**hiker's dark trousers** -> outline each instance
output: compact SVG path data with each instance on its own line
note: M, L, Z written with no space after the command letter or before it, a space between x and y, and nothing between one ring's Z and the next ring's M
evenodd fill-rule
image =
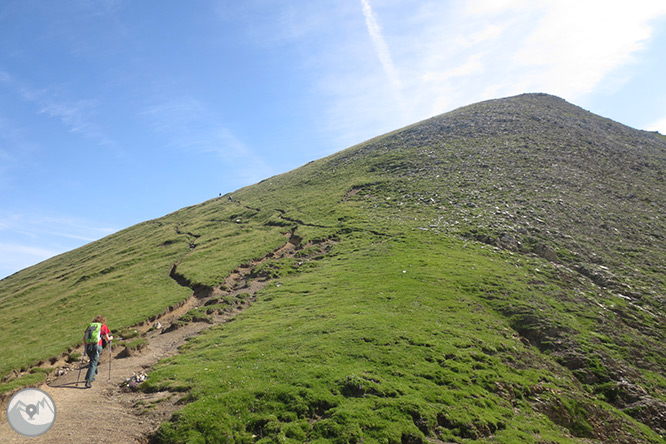
M97 373L97 369L99 360L102 350L102 346L98 344L90 344L86 346L86 353L90 360L90 364L88 370L86 374L86 381L91 384Z

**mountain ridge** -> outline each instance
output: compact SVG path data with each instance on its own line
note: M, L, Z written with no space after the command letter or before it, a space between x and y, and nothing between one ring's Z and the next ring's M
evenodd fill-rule
M94 300L88 318L99 310L116 313L118 326L132 325L201 289L216 287L237 266L261 257L283 244L287 232L297 243L336 238L336 248L316 265L331 276L318 283L332 299L348 300L333 288L346 279L335 271L335 260L362 263L361 251L375 251L378 262L390 266L390 251L418 262L416 251L423 255L427 278L456 283L451 293L426 290L435 313L457 294L486 314L488 323L498 323L513 332L508 344L488 336L485 355L503 370L506 380L495 380L477 394L496 407L508 402L540 413L567 432L547 431L549 426L538 427L556 443L598 438L610 442L653 442L666 429L665 328L663 308L664 223L663 182L666 163L666 140L660 135L632 129L545 94L529 94L470 105L381 136L229 194L138 225L1 281L0 315L7 326L41 315L56 303L66 308L59 315L65 338L46 352L72 347L78 339L64 330L75 323L79 301ZM352 436L418 442L428 439L489 439L496 434L506 436L497 442L512 442L505 423L514 421L500 408L491 421L479 409L470 420L424 405L422 391L409 395L415 404L406 424L393 412L402 432L373 432L364 425L350 435L340 429L341 410L356 398L382 397L381 381L389 385L389 372L371 359L374 377L347 374L346 379L374 387L370 392L331 380L327 390L336 396L316 398L330 407L310 429L301 423L306 412L286 410L298 419L281 423L300 424L312 438L325 436L322 426L341 439ZM511 363L521 353L572 383L559 386L548 377L548 402L540 403L544 382L520 382L514 373L522 364ZM277 261L266 269L298 289L297 281L315 278L294 263ZM164 390L163 373L191 379L186 353L176 364L158 367L151 390ZM437 249L454 256L464 249L471 251L468 261L483 264L488 273L447 262ZM632 428L619 415L602 413L607 408L620 410L653 429L632 441ZM165 426L157 435L165 443L190 430L184 421ZM283 294L271 287L247 316L250 320ZM409 330L405 353L419 355L427 342ZM367 336L357 347L386 347L395 340L388 331L386 339ZM352 296L372 277L351 268L358 281L346 283ZM34 313L27 307L11 313L19 298L42 303ZM33 354L27 359L10 361L1 372L48 356ZM385 291L401 287L397 277L388 274ZM126 295L131 295L139 309L126 314ZM603 420L615 424L617 437L603 431ZM272 420L253 431L272 437L266 427ZM50 300L42 287L48 287L58 295ZM449 351L450 361L469 360ZM422 371L436 381L439 370ZM231 425L239 441L248 437ZM405 387L396 390L396 398L407 396ZM368 313L361 324L377 322ZM404 289L393 297L409 298ZM404 265L404 276L416 271ZM196 401L185 410L197 412ZM367 309L384 312L379 304ZM508 270L523 270L518 278ZM0 333L0 344L10 341ZM415 280L413 289L426 284Z

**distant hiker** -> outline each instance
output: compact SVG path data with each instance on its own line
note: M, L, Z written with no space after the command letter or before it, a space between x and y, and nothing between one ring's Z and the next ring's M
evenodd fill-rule
M92 383L95 379L95 377L98 372L97 368L103 347L114 338L110 335L110 331L106 324L106 318L103 316L96 316L86 329L84 335L83 341L85 346L85 352L90 360L89 368L86 374L86 382L85 387L90 388Z

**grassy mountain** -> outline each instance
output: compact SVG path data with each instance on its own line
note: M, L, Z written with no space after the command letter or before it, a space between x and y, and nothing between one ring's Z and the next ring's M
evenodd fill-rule
M3 390L38 379L40 375L12 376L79 343L83 324L97 313L105 313L112 328L133 325L198 292L219 288L236 268L277 250L289 238L300 247L300 257L271 257L255 275L275 278L233 323L215 326L191 342L177 356L158 365L142 389L186 392L184 407L152 437L157 442L471 442L570 443L581 442L659 443L666 432L666 326L664 308L666 138L658 134L638 131L590 113L550 95L530 94L468 106L377 138L222 197L138 225L0 280L0 375L6 375ZM49 341L34 332L45 323L49 328ZM307 254L325 244L324 256Z

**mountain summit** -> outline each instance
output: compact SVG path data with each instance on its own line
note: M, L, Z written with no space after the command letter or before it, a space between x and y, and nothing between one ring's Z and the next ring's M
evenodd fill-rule
M659 443L666 432L666 364L664 297L666 137L617 124L547 94L529 94L470 105L395 131L221 197L130 228L0 280L0 343L3 350L2 375L73 349L80 339L80 324L103 312L113 328L133 326L190 297L201 305L178 322L212 321L209 316L229 305L231 294L251 303L233 323L215 325L166 362L156 365L141 388L148 392L185 393L182 410L153 434L154 442L389 442L394 443L458 442ZM48 313L53 340L46 344L30 332ZM262 290L234 288L241 273L264 285Z

